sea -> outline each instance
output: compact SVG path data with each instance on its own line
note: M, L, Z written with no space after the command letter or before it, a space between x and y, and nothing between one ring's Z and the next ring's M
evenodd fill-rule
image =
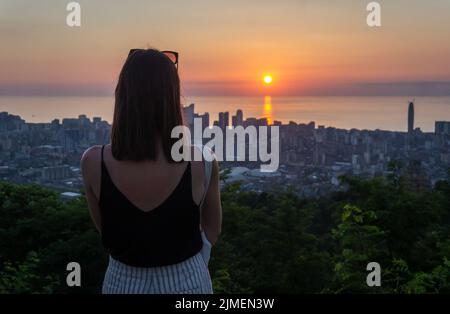
M407 120L408 104L412 99L405 97L282 97L273 96L247 97L219 97L189 96L182 99L183 105L195 104L195 112L202 114L208 111L211 122L218 119L218 112L227 111L232 115L240 108L244 114L244 119L250 117L267 118L271 124L275 121L303 123L315 122L317 126L321 125L345 129L355 129L403 131L407 131ZM114 101L113 97L102 96L96 97L31 97L10 97L0 96L0 112L4 111L20 116L28 122L49 122L54 119L72 118L84 114L91 118L100 117L109 122L113 119ZM434 132L435 121L450 121L450 97L416 97L414 101L415 105L415 115L414 126L425 132Z

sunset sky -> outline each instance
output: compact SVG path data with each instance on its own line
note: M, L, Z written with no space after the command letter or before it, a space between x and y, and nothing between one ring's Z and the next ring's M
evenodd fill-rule
M104 95L111 94L122 64L130 48L145 47L180 51L180 73L183 84L183 93L190 95L305 95L450 95L450 0L411 0L379 1L382 8L382 28L369 28L366 23L368 0L320 0L300 1L230 0L222 1L202 0L120 1L80 0L82 24L78 29L66 26L66 4L70 1L54 0L0 0L0 95ZM263 77L267 74L272 75L273 81L270 85L264 84Z

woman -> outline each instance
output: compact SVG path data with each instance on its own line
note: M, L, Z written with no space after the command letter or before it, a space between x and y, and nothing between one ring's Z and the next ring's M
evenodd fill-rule
M102 293L213 293L208 268L208 251L216 242L221 230L221 209L217 160L213 162L209 181L208 165L200 161L188 161L174 162L171 156L171 147L177 139L171 139L172 128L183 124L180 100L180 85L177 67L177 53L163 53L156 50L137 50L131 51L121 71L115 93L115 106L110 145L92 147L84 153L81 163L87 199L92 219L102 238L102 243L110 254L110 259L103 285Z

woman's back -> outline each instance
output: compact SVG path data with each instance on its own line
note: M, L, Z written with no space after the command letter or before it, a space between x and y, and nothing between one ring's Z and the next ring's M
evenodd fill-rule
M112 158L107 166L104 156L101 165L101 182L99 204L102 221L102 240L104 245L110 252L111 256L117 260L132 266L141 267L149 267L164 266L178 263L191 257L199 252L203 245L199 228L200 222L199 202L194 201L192 193L192 167L190 161L175 165L161 162L125 163L116 161Z
M103 159L106 169L115 186L138 208L145 212L149 212L156 208L170 196L180 181L187 168L188 162L172 163L167 162L162 153L159 153L156 160L149 160L136 162L132 161L118 161L112 156L110 144L104 147ZM204 192L203 179L204 181L203 166L200 162L191 162L192 172L192 197L195 203L199 203ZM96 154L101 154L101 152L96 152Z
M98 219L103 245L111 255L102 291L108 293L210 293L212 288L206 262L201 251L210 250L210 244L200 229L200 203L205 193L203 186L204 178L204 171L202 162L184 162L173 164L163 161L126 162L115 160L111 153L111 146L107 145L102 147L97 146L90 149L83 155L83 171L90 174L84 178L92 188L92 196L98 198Z
M183 125L181 108L179 79L176 66L178 54L173 60L158 50L137 50L131 51L121 71L115 94L115 106L110 145L92 147L84 153L81 164L89 209L94 223L101 234L103 244L110 254L110 262L105 276L103 293L207 293L212 291L207 265L209 257L204 248L210 248L220 234L221 212L217 162L212 162L211 184L206 184L208 176L205 171L210 169L211 163L204 164L200 161L175 161L172 157L172 149L178 140L171 135L174 128Z

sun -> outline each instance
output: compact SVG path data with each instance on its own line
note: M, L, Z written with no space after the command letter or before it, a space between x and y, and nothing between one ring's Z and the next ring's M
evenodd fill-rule
M266 85L270 85L272 83L273 79L271 75L265 75L263 79L263 80Z

